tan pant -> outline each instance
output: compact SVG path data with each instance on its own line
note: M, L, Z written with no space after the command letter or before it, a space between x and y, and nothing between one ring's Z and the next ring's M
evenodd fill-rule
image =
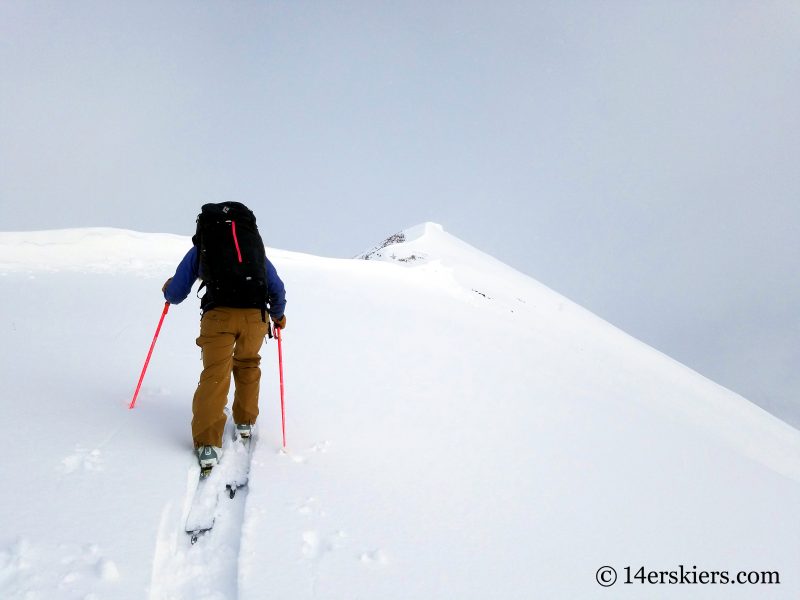
M195 447L210 445L221 447L226 417L224 413L232 374L235 382L235 391L232 411L234 423L255 423L259 412L258 407L259 385L261 376L259 351L267 333L267 324L262 321L261 309L219 307L208 311L202 316L200 335L196 341L202 352L203 370L193 400L192 433Z

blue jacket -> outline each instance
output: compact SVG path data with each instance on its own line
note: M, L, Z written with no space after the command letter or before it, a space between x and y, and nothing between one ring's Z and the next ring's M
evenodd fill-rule
M193 246L187 253L178 266L174 276L164 292L165 300L171 304L178 304L185 300L191 290L192 286L200 276L199 269L199 261L197 247ZM267 292L270 316L279 318L284 314L286 302L284 285L272 263L266 258Z

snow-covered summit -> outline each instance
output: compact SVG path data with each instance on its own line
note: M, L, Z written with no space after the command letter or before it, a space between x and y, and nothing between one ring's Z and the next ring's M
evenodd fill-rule
M379 260L409 265L424 264L433 260L442 260L450 264L460 264L471 263L475 266L481 265L508 269L504 264L446 231L442 225L431 222L425 222L391 235L371 249L357 256L357 258L368 260Z
M431 223L425 223L399 232L389 236L379 244L357 256L357 259L394 261L402 263L426 262L427 254L419 252L414 254L410 246L415 242L419 243L420 239L426 237L427 230L444 232L443 228L439 225Z
M427 235L435 235L445 233L444 227L440 224L432 222L425 222L409 228L403 231L409 241L411 241Z

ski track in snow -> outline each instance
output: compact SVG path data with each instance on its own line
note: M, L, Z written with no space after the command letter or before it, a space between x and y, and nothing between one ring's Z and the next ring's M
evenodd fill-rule
M241 563L243 533L247 527L247 500L250 486L240 488L232 500L225 489L220 488L213 529L199 536L194 545L185 530L186 522L197 487L199 468L194 466L187 472L187 492L179 510L174 502L167 503L163 509L155 548L149 599L154 600L167 600L188 598L204 600L234 600L239 598L239 580L250 567ZM308 590L312 598L317 596L321 570L329 558L338 551L347 548L349 543L348 535L344 530L330 527L327 523L328 514L317 497L309 497L289 507L299 518L296 524L297 554L306 566ZM353 559L368 567L381 567L389 562L385 553L381 548L353 553ZM303 455L280 450L275 453L277 462L303 468L310 460ZM308 447L307 452L313 455L327 454L331 442L324 440ZM226 432L225 452L219 469L226 469L225 457L231 457L231 446L239 442L227 442L230 432ZM263 466L263 459L257 457L259 447L255 444L252 459L253 466Z
M164 600L190 598L204 600L232 600L238 597L239 557L248 486L240 487L231 499L223 482L229 480L230 473L239 468L246 455L238 440L233 439L232 419L227 408L228 418L224 435L222 462L212 472L205 484L215 486L218 494L218 501L214 510L214 526L210 531L200 534L195 544L191 544L191 536L186 531L186 525L194 497L198 490L199 466L195 465L189 469L187 476L187 490L180 513L173 508L174 504L170 502L164 508L159 529L154 557L150 595L150 600ZM255 435L250 444L257 444Z
M243 520L247 491L244 487L231 500L223 490L217 513L217 518L213 530L199 537L198 541L193 546L184 528L185 520L188 510L188 502L182 511L178 512L171 503L164 508L155 551L150 596L150 600L160 600L188 598L207 600L234 599L238 597L238 561L240 546L240 534ZM199 469L190 473L190 479L196 479Z

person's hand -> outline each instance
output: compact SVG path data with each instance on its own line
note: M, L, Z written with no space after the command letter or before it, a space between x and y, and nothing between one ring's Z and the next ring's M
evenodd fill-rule
M286 323L286 317L287 316L283 315L279 317L271 317L273 323L275 327L282 329L285 329Z
M162 288L162 293L165 293L167 288L171 282L172 281L172 277L171 277L167 279Z

